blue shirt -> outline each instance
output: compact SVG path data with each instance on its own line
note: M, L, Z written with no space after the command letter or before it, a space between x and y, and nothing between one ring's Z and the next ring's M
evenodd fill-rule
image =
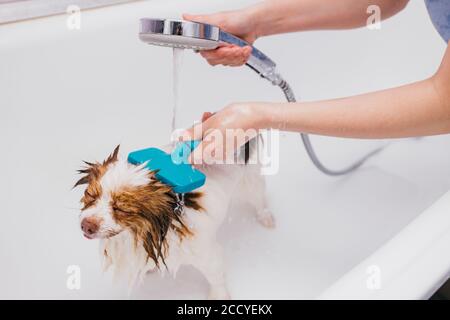
M443 39L447 42L450 40L450 0L425 0L425 1L429 14L434 25Z

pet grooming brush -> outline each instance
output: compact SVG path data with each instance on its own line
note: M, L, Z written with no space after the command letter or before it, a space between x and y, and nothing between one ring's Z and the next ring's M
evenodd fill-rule
M206 178L204 174L190 165L187 160L191 152L197 147L200 142L198 141L187 141L185 142L178 142L171 154L169 154L157 148L149 148L131 152L128 156L128 162L135 165L146 163L146 168L152 171L155 171L156 178L162 182L172 187L174 192L183 194L184 193L190 192L202 186L205 182Z

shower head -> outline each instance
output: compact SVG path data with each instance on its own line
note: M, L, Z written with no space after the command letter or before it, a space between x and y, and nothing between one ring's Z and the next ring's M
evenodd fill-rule
M203 23L172 19L162 19L144 18L140 20L140 27L139 38L144 42L155 45L186 49L201 50L211 50L227 43L240 46L252 46L252 53L246 64L263 77L269 80L275 85L279 85L282 80L276 71L276 65L273 61L260 51L243 40L226 32L222 31L219 27L212 25Z
M219 45L219 28L208 24L186 21L167 19L153 19L145 18L141 20L141 26L139 36L141 40L147 43L155 45L166 46L185 49L204 50L211 50L217 48Z

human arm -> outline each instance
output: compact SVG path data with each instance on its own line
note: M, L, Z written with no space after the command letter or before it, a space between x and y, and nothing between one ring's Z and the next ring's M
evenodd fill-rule
M184 19L213 24L253 44L256 39L260 37L283 33L312 30L335 29L347 29L360 27L366 25L368 16L367 10L369 6L374 5L380 7L381 19L389 18L403 9L410 0L284 0L267 0L243 9L223 12L207 15L195 15L187 14L183 15ZM242 48L230 45L213 50L201 51L202 56L212 65L220 64L234 66L239 66L246 62L251 52L251 47Z
M256 130L272 128L283 130L341 137L358 138L395 138L443 134L450 133L450 50L448 47L440 67L434 75L422 81L399 87L340 99L312 102L282 103L270 103L256 102L231 104L208 118L201 124L189 130L187 134L195 139L203 139L203 146L216 142L208 139L212 132L219 131L226 141L227 129ZM193 157L196 164L203 161L202 148L194 151ZM235 151L235 146L223 149L229 154Z

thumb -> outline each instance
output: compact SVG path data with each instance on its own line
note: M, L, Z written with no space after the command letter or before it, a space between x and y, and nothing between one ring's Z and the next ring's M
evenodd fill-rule
M188 158L188 163L189 163L195 167L197 167L203 165L203 155L204 141L201 141L199 145L192 151Z
M205 126L205 122L216 113L206 112L204 112L202 116L201 122L196 123L196 124L188 129L187 129L181 133L179 137L182 141L195 140L202 140L205 132L208 126Z
M213 164L217 159L214 158L216 154L215 150L211 149L210 144L214 149L214 141L210 139L206 138L207 139L202 140L198 146L192 151L188 159L188 162L195 167L206 165Z
M204 112L202 116L202 118L201 122L204 122L212 116L215 114L211 112Z
M205 129L204 124L203 122L199 122L190 128L184 131L180 136L181 141L198 140L202 140Z

